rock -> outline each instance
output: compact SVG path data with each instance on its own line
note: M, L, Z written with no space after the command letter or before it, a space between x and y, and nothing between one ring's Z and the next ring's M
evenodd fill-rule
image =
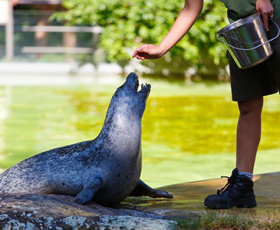
M210 210L203 205L203 200L207 195L215 193L217 189L222 188L228 180L224 179L215 179L211 180L180 184L159 188L170 192L174 197L174 199L159 199L147 197L129 197L118 206L110 207L105 207L92 202L85 205L80 205L73 202L73 197L62 195L39 195L35 194L17 195L4 195L0 196L0 229L22 229L26 230L31 229L104 229L158 229L162 230L167 229L173 229L176 223L175 218L180 217L186 217L190 218L210 212L219 213L219 210ZM246 215L246 217L254 219L270 219L268 210L278 210L280 203L280 172L274 173L258 175L254 176L255 186L254 185L258 207L247 209L234 208L225 212L229 215Z
M29 194L11 195L1 195L0 202L0 229L80 229L136 229L172 229L171 223L173 222L161 216L146 212L134 210L133 207L127 208L123 208L121 205L115 208L105 207L92 202L87 205L80 205L72 202L73 198L74 197L62 195L45 195Z

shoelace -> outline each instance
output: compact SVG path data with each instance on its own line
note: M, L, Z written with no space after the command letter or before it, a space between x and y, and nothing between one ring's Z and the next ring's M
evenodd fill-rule
M225 176L221 176L221 178L228 178L227 184L221 189L219 190L217 190L217 194L220 195L226 190L228 189L226 188L231 188L233 184L234 180L235 182L235 177L231 176L232 177Z

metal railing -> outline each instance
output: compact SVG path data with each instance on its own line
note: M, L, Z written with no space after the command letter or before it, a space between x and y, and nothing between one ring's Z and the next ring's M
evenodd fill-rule
M71 32L76 33L80 32L87 33L92 33L93 35L94 40L98 40L98 38L100 34L103 30L101 27L97 26L90 27L68 26L23 26L20 31L27 32L57 32L61 33L66 32ZM42 46L25 46L21 48L21 52L24 53L92 53L94 50L94 48L78 47L71 47L63 46L59 47L55 46L56 47Z

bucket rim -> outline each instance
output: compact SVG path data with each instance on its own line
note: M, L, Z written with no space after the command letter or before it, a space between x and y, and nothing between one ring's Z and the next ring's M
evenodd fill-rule
M258 18L261 16L256 13L254 14L249 16L245 18L242 18L228 25L217 32L218 35L222 35L227 32L231 30L236 29L240 27L245 25L245 24L249 23L256 18Z

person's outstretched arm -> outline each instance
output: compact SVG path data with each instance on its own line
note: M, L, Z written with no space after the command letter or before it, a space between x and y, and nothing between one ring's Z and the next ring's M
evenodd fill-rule
M159 58L169 51L173 47L188 31L192 26L198 17L203 7L203 0L185 0L185 4L179 15L176 20L171 29L161 42L159 45L146 44L141 46L135 50L132 56L142 60L147 59L155 59Z

